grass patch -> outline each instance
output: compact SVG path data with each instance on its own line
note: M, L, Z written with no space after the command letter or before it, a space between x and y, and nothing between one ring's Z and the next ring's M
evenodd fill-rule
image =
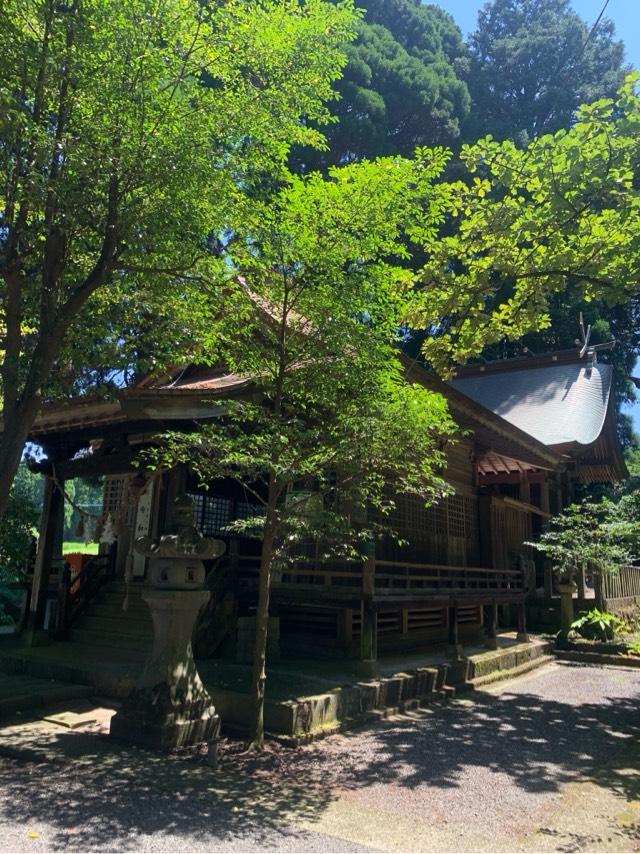
M99 543L90 543L69 541L65 541L63 544L62 551L63 555L71 553L80 553L94 555L98 555Z

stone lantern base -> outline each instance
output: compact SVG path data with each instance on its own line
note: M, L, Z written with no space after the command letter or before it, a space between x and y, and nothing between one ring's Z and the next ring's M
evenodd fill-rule
M155 749L168 750L218 738L220 722L212 701L199 676L192 654L191 637L195 621L202 606L209 600L210 592L201 590L182 590L152 589L144 592L143 597L150 607L154 625L154 639L152 651L135 689L111 720L110 733L113 737Z

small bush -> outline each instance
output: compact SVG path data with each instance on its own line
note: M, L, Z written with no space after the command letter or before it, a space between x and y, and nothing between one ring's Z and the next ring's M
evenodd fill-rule
M640 639L636 639L627 645L627 653L636 656L640 656Z
M602 612L595 608L587 612L583 612L571 625L571 628L584 638L592 640L607 641L613 640L615 636L628 631L628 627L625 621L613 614Z

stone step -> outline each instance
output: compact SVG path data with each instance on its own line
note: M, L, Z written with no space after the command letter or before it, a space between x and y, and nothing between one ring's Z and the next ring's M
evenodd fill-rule
M109 649L102 647L81 646L65 641L50 646L0 655L0 667L4 672L79 685L86 689L89 685L93 694L120 699L126 697L133 689L144 664L145 657L119 649Z
M97 605L102 606L106 605L122 609L126 598L127 604L127 610L136 609L149 611L146 603L138 593L132 594L127 597L123 592L115 591L108 589L104 589L97 594L95 598L91 603L91 607Z
M82 614L72 628L105 632L103 633L146 638L151 638L153 634L153 626L151 620L142 621L124 616L107 616L100 614Z
M73 627L69 633L69 639L72 643L86 645L98 649L105 648L105 650L122 650L124 655L146 656L151 647L152 639L151 634L146 637L134 634L112 633L97 630L78 628Z
M88 685L71 684L55 680L40 678L25 674L3 673L0 677L0 716L4 717L19 712L27 712L32 709L50 705L72 699L86 698L94 694L94 689Z
M151 624L152 621L150 612L146 604L140 605L131 605L127 608L123 610L122 603L115 603L96 601L86 607L83 612L85 614L100 616L119 618L125 617L147 622Z

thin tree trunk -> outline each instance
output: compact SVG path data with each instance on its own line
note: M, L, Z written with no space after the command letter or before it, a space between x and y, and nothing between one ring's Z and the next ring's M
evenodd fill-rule
M21 460L26 438L26 434L22 425L18 423L16 419L12 419L9 423L4 425L0 442L0 520L7 509L11 488Z
M271 571L273 561L276 524L276 513L277 493L273 485L270 485L266 510L264 534L261 555L258 602L256 614L255 641L253 665L251 700L252 705L248 749L262 750L264 745L264 714L266 675L266 657L268 637Z

